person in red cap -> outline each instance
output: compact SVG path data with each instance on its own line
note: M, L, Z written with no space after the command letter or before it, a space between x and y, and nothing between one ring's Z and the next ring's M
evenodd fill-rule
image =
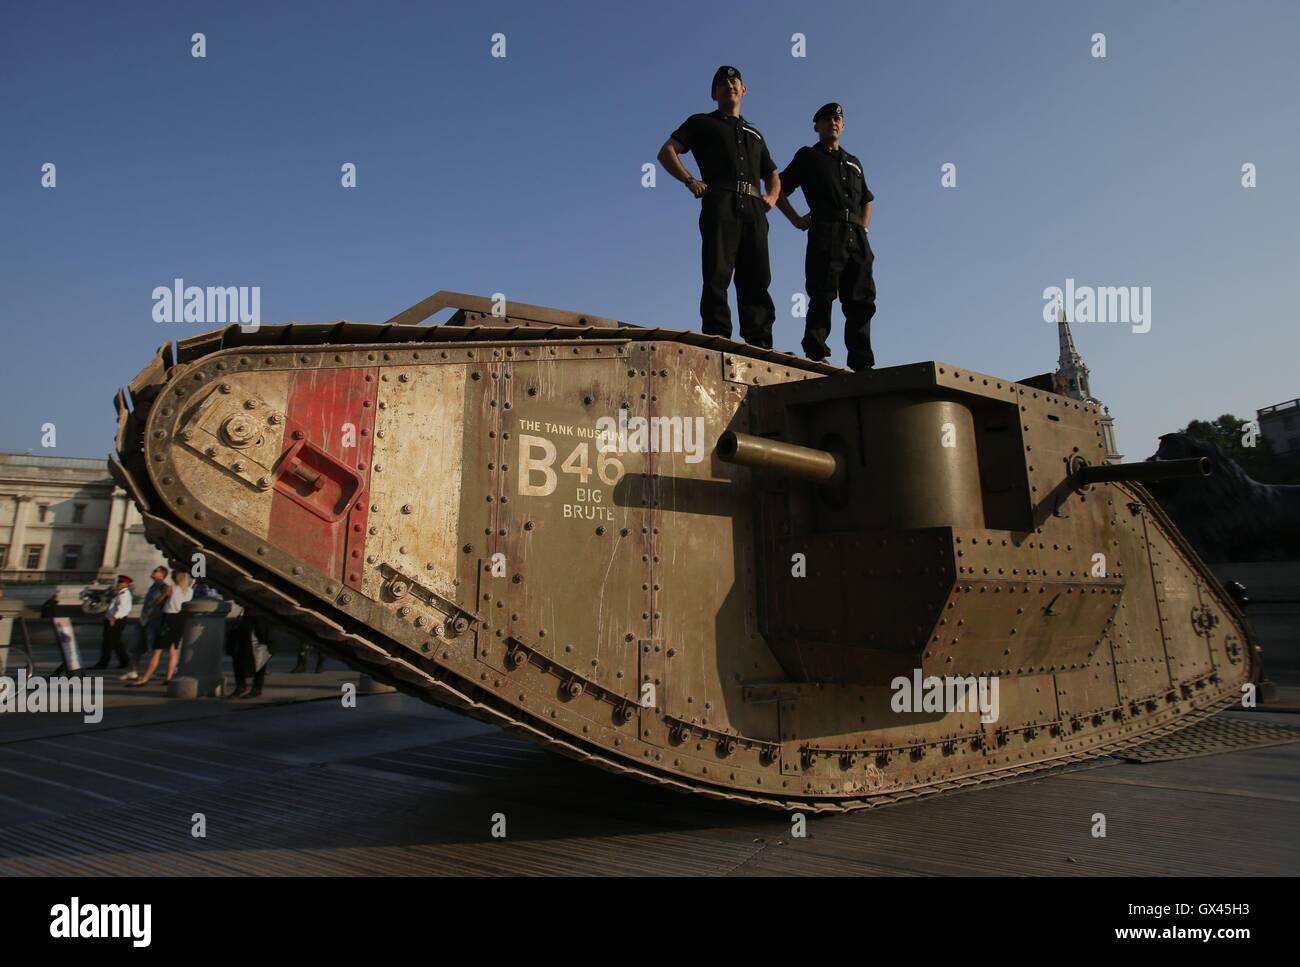
M132 597L130 589L133 579L127 575L118 575L114 592L111 597L106 613L100 661L92 667L96 670L104 670L108 665L111 653L116 655L119 670L128 667L129 659L122 641L122 636L126 621L132 608Z

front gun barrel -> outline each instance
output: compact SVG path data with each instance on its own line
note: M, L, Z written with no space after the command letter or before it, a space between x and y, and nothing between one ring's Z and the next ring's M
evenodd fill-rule
M844 480L846 469L844 458L835 453L726 430L719 438L716 448L717 456L725 462L766 470L821 484L836 485Z

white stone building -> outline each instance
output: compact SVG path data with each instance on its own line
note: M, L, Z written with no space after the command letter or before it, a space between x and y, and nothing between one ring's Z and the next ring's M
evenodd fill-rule
M165 559L144 538L142 521L134 505L112 479L105 460L0 452L0 580L8 593L53 585L78 586L111 580L118 572L132 575L138 588L147 586L150 571Z
M1257 410L1256 417L1262 436L1268 440L1275 454L1285 461L1300 459L1300 399L1295 399Z

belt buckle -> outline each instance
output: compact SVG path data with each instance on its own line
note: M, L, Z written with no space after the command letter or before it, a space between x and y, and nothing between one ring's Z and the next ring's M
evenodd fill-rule
M754 186L750 183L746 181L742 181L737 184L742 194L752 195L754 192Z

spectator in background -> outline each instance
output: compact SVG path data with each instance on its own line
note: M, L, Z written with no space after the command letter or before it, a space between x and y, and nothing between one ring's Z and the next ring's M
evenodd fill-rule
M312 652L316 653L315 673L320 673L325 665L326 657L319 649L302 641L298 650L296 663L289 673L302 673L306 671L308 659Z
M201 600L205 599L210 600L221 600L221 594L205 579L199 579L194 586L193 598Z
M127 575L118 575L115 589L110 599L108 608L105 614L104 632L100 660L93 668L98 671L107 668L111 655L116 654L119 670L128 667L129 662L125 648L122 643L122 634L133 603L130 589L133 579Z
M151 572L152 583L146 592L140 616L140 634L130 649L130 670L119 679L123 681L134 681L139 678L138 669L139 660L153 652L162 629L162 607L171 590L166 581L168 572L166 568L160 565Z
M184 629L184 616L181 612L183 605L192 599L194 589L188 572L180 568L172 571L173 583L162 605L162 627L147 667L142 677L127 684L133 687L140 687L146 685L157 668L164 650L168 651L168 665L164 684L168 684L174 676L179 656L179 648Z
M269 666L270 652L265 642L270 641L270 634L265 619L261 616L254 617L246 609L233 631L234 639L233 662L237 688L231 697L235 699L254 698L261 695L266 673Z

